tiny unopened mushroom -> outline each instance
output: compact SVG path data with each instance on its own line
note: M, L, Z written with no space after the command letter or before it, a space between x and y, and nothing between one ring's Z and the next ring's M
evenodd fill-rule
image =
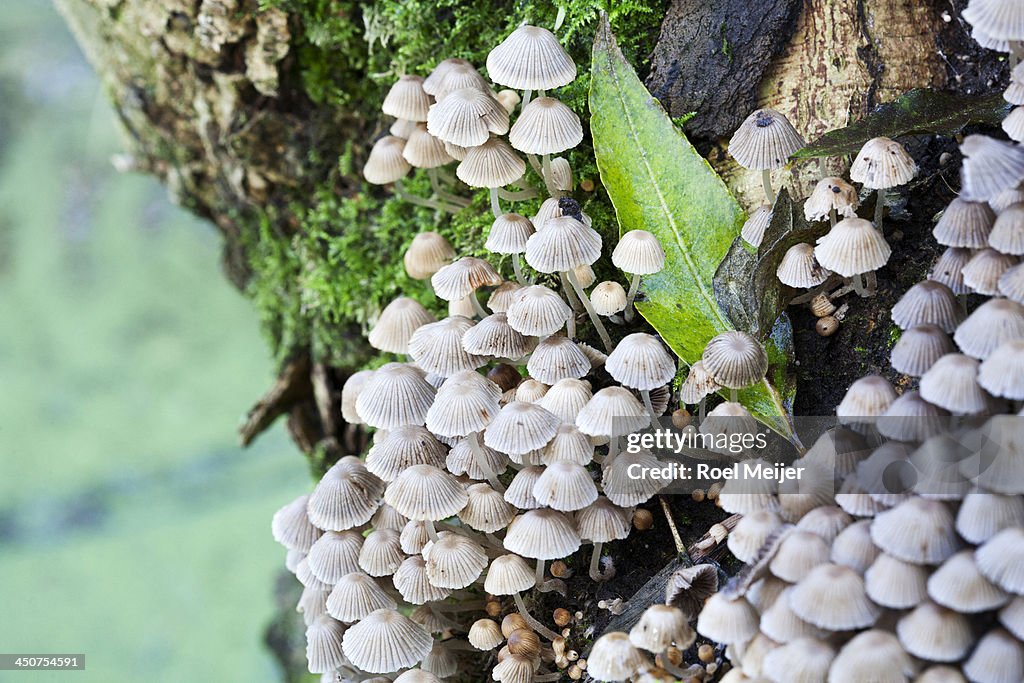
M621 237L612 254L612 261L615 266L632 277L624 314L626 321L631 321L633 314L633 305L639 286L641 276L658 273L664 268L666 255L660 241L651 233L645 230L630 230Z
M782 168L794 152L805 146L806 142L783 114L773 109L766 108L753 111L741 124L730 140L728 148L729 152L741 167L753 170L761 170L763 187L768 204L775 204L775 193L771 185L770 173L772 169Z

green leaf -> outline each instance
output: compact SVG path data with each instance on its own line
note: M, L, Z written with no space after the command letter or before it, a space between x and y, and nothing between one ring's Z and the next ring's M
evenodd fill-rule
M855 155L867 140L881 136L892 138L910 134L927 134L952 135L970 124L986 124L998 126L1010 107L999 93L982 98L927 89L912 89L892 102L880 105L860 120L844 128L830 131L792 155L791 160L833 156Z
M724 183L697 152L645 88L619 50L606 18L602 18L594 43L590 100L592 137L601 178L615 208L621 232L643 228L657 236L666 252L666 266L659 274L643 277L637 308L687 366L699 360L708 341L717 334L734 328L716 302L712 280L744 220L743 213ZM758 418L788 438L793 435L783 397L767 380L744 391L744 405Z

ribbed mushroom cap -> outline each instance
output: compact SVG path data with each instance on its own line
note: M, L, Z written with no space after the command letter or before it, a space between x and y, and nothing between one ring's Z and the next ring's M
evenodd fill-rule
M437 232L428 231L419 233L414 237L404 256L404 265L407 273L414 279L421 280L429 278L435 273L450 262L455 256L455 252L449 241Z
M582 353L584 354L591 364L591 369L596 369L603 366L607 359L607 354L592 346L583 342L578 342L577 346ZM652 392L652 401L654 395Z
M306 649L307 667L311 673L327 673L346 663L346 657L342 649L343 636L346 631L345 626L329 616L321 615L308 624L305 635L306 641Z
M473 65L467 62L455 64L448 68L438 82L434 94L437 102L441 102L453 93L465 89L474 89L487 94L490 98L495 99L489 83L477 70ZM500 134L507 133L507 129Z
M503 254L520 254L525 252L527 239L535 232L534 224L527 218L515 213L506 213L496 218L493 222L484 246L488 251Z
M963 675L959 669L948 666L937 666L932 666L921 672L919 676L914 679L914 683L967 683L967 679Z
M519 90L548 90L566 85L576 78L576 64L560 44L556 36L546 29L524 24L516 29L488 54L486 65L489 76L496 83Z
M725 484L720 490L718 501L722 509L732 514L747 514L759 509L769 509L774 511L779 509L779 503L776 495L778 488L777 482L773 479L755 476L748 476L743 472L741 477L727 480ZM770 466L765 460L760 458L747 461L749 467L764 466Z
M866 142L859 152L850 169L851 179L855 182L861 182L867 189L887 189L908 183L916 174L918 169L916 164L900 143L885 137L877 137Z
M423 77L409 75L403 75L392 85L382 104L382 112L396 118L419 122L426 121L428 111L432 102L430 95L423 89Z
M559 559L570 555L579 548L581 541L573 523L569 517L561 512L549 509L536 509L524 513L516 517L509 526L504 541L505 547L510 551L526 558L545 560Z
M517 292L524 287L516 282L504 282L493 291L488 299L487 304L488 308L494 313L503 312L507 312L508 308L515 299Z
M443 683L443 680L435 674L423 669L411 669L406 671L394 679L394 683ZM443 646L439 643L435 644L431 654ZM421 666L426 667L430 654ZM447 653L447 648L443 650Z
M743 516L729 535L727 542L729 549L737 559L745 563L751 563L758 555L768 539L782 526L783 522L775 512L768 510L759 510Z
M970 614L997 609L1009 601L1010 597L1007 593L984 577L980 572L975 562L973 550L965 550L955 554L944 562L928 579L927 588L929 596L938 604L958 612Z
M485 144L490 138L490 134L502 135L509 131L509 113L489 93L474 87L466 87L449 93L430 108L427 118L427 130L432 136L445 142L467 148Z
M979 366L978 361L965 355L952 353L944 356L934 363L930 369L921 377L920 388L921 397L927 401L957 414L979 414L988 408L988 396L978 383L977 378Z
M916 390L911 390L894 400L875 424L879 433L888 438L900 441L909 442L923 441L943 431L949 423L949 412L925 401Z
M683 611L691 621L703 606L705 600L718 590L718 573L716 565L706 564L700 564L679 569L672 573L666 584L665 591L665 604L675 607Z
M685 651L695 641L696 633L689 625L686 615L679 609L666 605L655 604L646 609L638 621L630 631L629 638L633 645L649 652L659 654L672 647Z
M371 447L366 458L367 469L385 482L393 481L404 469L416 464L426 464L441 468L444 466L447 449L424 427L417 425L407 425L391 430Z
M964 354L983 360L987 358L1003 343L1024 338L1024 306L1007 299L992 299L981 305L957 327L953 338Z
M668 484L667 480L661 478L660 471L662 464L648 450L641 450L636 453L624 452L617 455L610 465L604 466L602 474L602 487L605 494L613 503L622 507L631 507L646 502Z
M568 160L562 157L556 157L550 161L550 170L551 180L556 190L567 193L571 193L574 187L574 181L573 172Z
M633 644L626 633L618 632L610 632L603 635L595 642L588 658L587 674L596 680L614 682L632 680L635 674L650 665L641 653Z
M594 445L589 437L584 434L573 424L562 424L555 435L541 453L541 460L546 466L558 462L569 462L581 465L586 465L592 461L594 452Z
M822 637L827 634L820 629L799 618L792 610L789 605L789 597L794 587L788 587L783 590L775 601L762 612L760 619L760 629L763 634L777 643L786 643L805 637Z
M872 496L868 495L860 485L856 474L850 474L844 479L836 496L836 503L845 511L854 516L867 517L872 517L887 507L875 501Z
M627 295L625 290L619 282L605 281L596 285L590 294L590 300L596 312L600 315L609 316L624 310L627 302Z
M537 271L543 273L563 272L572 270L581 265L591 265L600 258L602 240L597 232L572 216L562 216L547 219L543 224L538 224L538 231L528 239L525 255L527 263Z
M402 529L409 520L392 508L389 504L383 503L371 519L370 523L373 528L378 529L392 529L398 531Z
M413 666L427 656L433 645L433 639L424 629L394 609L380 609L373 612L345 632L343 644L345 654L354 666L371 673L387 673Z
M564 461L551 464L545 468L534 484L533 497L541 505L565 512L580 510L597 500L597 489L589 472L582 465Z
M530 154L554 154L573 148L583 140L583 130L579 117L568 107L556 99L549 97L540 97L531 101L522 111L509 133L509 143L517 150Z
M1001 121L1001 126L1005 133L1014 141L1021 142L1024 138L1024 110L1019 106L1013 108L1007 116Z
M472 356L505 358L517 360L530 353L535 347L538 340L520 333L509 324L505 313L494 313L467 330L462 337L462 348Z
M612 385L597 392L577 415L576 424L579 430L589 436L620 436L640 429L649 423L650 417L638 399L626 389Z
M359 394L373 375L373 370L362 370L354 373L346 380L342 388L341 397L341 408L342 418L347 422L354 425L363 424L363 420L358 414L356 407L356 401Z
M426 569L426 562L421 555L412 555L404 560L395 572L392 578L393 584L406 602L417 605L445 599L451 594L452 590L434 586L429 580Z
M457 177L471 187L482 188L498 188L509 184L521 178L525 171L525 163L502 138L493 136L484 142L468 149L464 158L455 169Z
M478 463L472 447L468 439L462 439L451 448L446 459L446 466L449 471L457 476L465 474L471 479L480 480L487 476ZM506 455L484 445L480 443L480 449L492 471L500 475L506 470L510 462Z
M1000 292L999 281L1005 273L1020 262L1020 258L1012 255L1003 254L991 248L986 248L975 253L961 271L965 285L976 293L997 296Z
M359 572L353 572L344 576L338 581L327 600L327 609L329 614L336 619L345 623L353 623L367 616L378 609L392 609L396 607L396 603L369 575Z
M1024 680L1024 645L1010 634L1002 629L992 629L981 638L971 655L962 668L965 675L970 681L980 683L1007 683Z
M867 597L862 576L848 567L828 563L816 566L790 591L789 604L794 613L800 618L820 628L839 631L850 630L868 627L874 623L882 610Z
M408 345L408 353L421 369L432 374L447 378L459 372L479 368L487 363L488 357L469 354L463 346L463 335L476 324L471 320L460 316L452 316L438 321L420 326L410 337Z
M916 284L907 291L893 307L891 315L894 322L903 330L917 325L933 324L948 332L952 332L963 319L964 314L954 294L947 286L932 280L926 280Z
M494 559L488 568L484 586L486 592L497 596L508 595L532 589L536 584L536 573L520 556L513 554L506 554Z
M500 391L497 386L478 373L468 370L456 374L446 380L426 414L426 427L438 436L447 437L463 436L483 430L499 411Z
M985 577L1000 587L1017 595L1024 594L1024 529L1017 527L1011 527L1002 530L989 539L977 549L975 557L978 568Z
M660 272L664 268L665 260L665 253L659 240L650 232L638 229L628 231L621 237L612 254L612 261L615 266L624 272L634 275L648 275Z
M840 533L852 523L852 517L840 508L830 504L813 508L802 516L797 523L797 530L811 532L820 537L831 546Z
M359 394L356 401L356 410L367 424L382 429L392 429L400 426L414 424L423 424L428 410L433 402L435 391L424 378L422 371L409 365L397 363L388 363L375 371Z
M408 140L417 126L417 122L403 119L396 119L389 128L389 133L393 136Z
M1024 188L1018 185L1005 189L986 201L992 209L998 214L1013 205L1024 202Z
M954 520L949 508L943 503L918 497L913 497L892 508L876 515L871 526L871 536L874 543L886 553L904 561L916 564L938 564L956 552L960 544L953 528Z
M491 671L491 678L502 683L529 683L534 680L535 673L538 666L537 660L525 655L515 655L508 652L507 646L499 650L498 662Z
M547 385L532 378L526 379L517 386L515 400L527 402L537 402L546 394L549 389Z
M932 267L928 275L928 279L942 283L951 289L955 295L970 293L971 289L964 284L962 271L973 256L973 252L969 248L951 248L946 249Z
M525 335L545 337L555 333L564 326L573 312L558 293L542 285L533 285L517 290L507 310L508 321L512 328Z
M517 401L513 401L502 408L494 420L487 428L484 434L484 443L490 447L502 452L519 455L527 453L541 448L549 442L556 432L560 423L560 419L537 404Z
M856 189L840 177L825 177L818 182L803 206L806 220L810 222L823 220L829 217L831 211L835 210L839 216L848 217L854 217L859 206L859 200Z
M814 254L821 266L844 277L850 277L879 269L886 264L891 253L891 248L880 231L875 228L870 221L858 218L845 218L837 223L826 235L818 239Z
M916 670L914 662L903 648L895 635L890 632L874 629L858 634L845 644L830 666L828 678L829 683L863 683L868 680L874 683L906 683Z
M870 539L870 520L861 520L851 524L841 531L832 544L830 550L830 561L835 564L847 566L862 574L874 563L880 552ZM869 597L871 596L870 585L866 583Z
M548 219L564 216L565 214L560 203L563 198L555 197L550 197L542 202L537 212L531 219L534 225L539 229L543 226ZM583 223L588 226L592 226L592 219L586 214L581 212Z
M464 257L452 263L441 267L431 278L431 283L437 296L447 301L461 299L483 286L496 286L503 282L500 276L488 261L472 257Z
M310 523L324 530L342 531L367 523L379 505L384 488L384 483L368 471L362 461L352 456L346 456L340 460L326 472L310 496L307 507Z
M943 212L932 231L938 243L946 246L979 249L988 245L989 234L992 230L996 217L989 205L983 202L972 202L958 197L952 200Z
M428 578L433 585L443 588L460 589L471 585L479 576L488 562L487 555L479 544L463 535L452 532L445 531L438 533L438 540L429 542L423 549L422 555L426 563L426 571Z
M748 410L738 402L727 401L720 404L708 412L704 420L700 422L699 430L701 434L722 435L729 437L734 434L747 434L754 433L757 428L757 423ZM721 447L713 443L708 449L727 454L731 454L727 446ZM727 438L723 440L727 443L731 439Z
M598 496L594 502L578 510L575 515L576 524L581 538L585 541L595 543L603 543L626 538L631 530L631 511L616 505L604 496Z
M946 609L930 601L924 601L897 622L896 631L902 645L909 653L927 660L937 662L952 662L961 659L969 650L974 641L971 626L967 618L951 610Z
M927 598L926 582L928 577L928 570L923 566L906 562L882 552L866 571L864 575L867 595L877 604L894 609L907 609L917 605Z
M884 378L879 375L868 375L857 380L850 386L841 402L836 409L836 413L842 422L864 422L882 415L890 405L897 397L896 393L891 384Z
M912 326L905 330L892 349L890 358L893 369L913 377L920 377L926 372L944 355L955 352L956 348L946 333L938 325L925 323Z
M1024 597L1018 596L999 611L998 616L1000 623L1008 629L1013 635L1019 639L1024 635Z
M750 213L747 219L742 226L740 234L743 240L752 246L759 247L767 230L773 218L773 209L769 206L760 206Z
M387 503L411 520L436 521L456 515L468 502L468 497L464 489L452 475L438 468L427 465L414 465L403 472L389 484L384 494Z
M806 142L782 113L772 109L764 108L752 112L741 124L730 140L728 150L739 165L747 169L760 170L782 168L794 152L805 146Z
M1010 299L1019 303L1024 303L1024 264L1019 264L1009 268L1002 273L997 281L997 285L1000 294Z
M962 197L974 201L987 201L1002 191L1017 186L1024 175L1024 149L1015 143L1001 141L982 135L968 135L961 144L960 150L964 157L961 173Z
M697 623L697 631L707 638L716 642L729 644L749 641L759 630L759 615L746 599L742 597L731 599L724 593L719 592L709 597L699 615Z
M970 543L982 544L1004 529L1024 525L1024 499L1016 495L1004 495L982 491L974 491L965 496L957 513L956 528L959 534Z
M307 562L309 569L315 577L325 584L334 585L345 575L359 570L358 560L363 541L363 536L355 531L332 532L324 533L311 548L307 557Z
M407 297L399 297L394 300L383 309L377 322L367 337L370 345L379 350L399 354L407 353L409 339L415 330L426 324L435 322L436 318L417 301Z
M1002 0L972 0L963 12L963 18L967 21L977 30L997 40L1018 41L1024 38L1024 9L1016 3Z
M468 633L468 641L475 648L482 651L489 651L495 649L505 640L498 623L492 619L482 618L473 623Z
M426 124L420 123L410 132L403 150L403 156L413 167L431 169L446 165L455 160L446 150L444 142L427 132Z
M807 576L814 567L829 562L829 547L821 537L816 534L805 531L795 530L785 535L769 564L769 568L774 575L790 583L795 583Z
M814 248L811 244L799 243L788 249L781 260L776 272L777 277L783 284L797 288L810 288L821 284L827 280L832 273L820 265L814 255Z
M564 422L574 423L579 413L592 397L592 391L588 381L572 378L567 378L558 381L536 401L539 405L555 415Z
M705 397L719 390L721 387L705 368L703 361L696 361L690 368L686 378L680 387L679 394L680 402L686 404L697 404Z
M358 569L372 577L391 576L405 558L401 542L401 536L397 530L386 528L377 528L367 535L359 551L358 564Z
M314 544L321 536L323 532L310 522L307 512L310 495L302 495L281 508L273 515L271 526L272 537L287 549L304 553L308 553Z
M764 658L762 666L762 675L773 683L818 683L826 680L829 667L836 655L835 650L823 641L809 637L802 637L769 651Z
M652 335L644 333L634 333L623 338L608 357L605 366L612 378L624 386L640 390L651 390L665 385L673 379L676 373L676 361L667 351L661 341Z
M763 379L768 367L767 353L758 341L748 334L740 331L730 331L718 335L708 342L702 356L703 367L717 384L729 388L742 388L755 383Z
M545 384L551 385L563 379L572 378L577 379L586 376L592 368L591 362L579 347L566 337L559 335L553 335L542 340L535 349L527 364L527 370L534 379Z
M411 167L403 154L406 141L396 136L389 135L381 138L375 142L363 168L363 175L367 182L377 185L383 185L395 182L409 173Z
M466 506L458 513L459 519L470 528L487 533L493 533L507 527L515 514L515 510L504 498L501 493L495 490L485 483L476 483L467 488L468 501Z

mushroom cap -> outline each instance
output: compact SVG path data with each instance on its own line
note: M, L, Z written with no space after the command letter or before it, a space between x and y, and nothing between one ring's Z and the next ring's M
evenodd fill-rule
M401 535L396 529L377 528L366 536L359 551L358 564L358 569L372 577L391 576L405 558L402 550Z
M516 282L504 282L491 293L486 306L494 313L502 312L506 314L509 307L516 297L518 291L524 287Z
M949 412L925 401L917 390L911 390L894 400L875 424L879 433L890 439L907 442L916 442L923 441L943 431L948 424Z
M728 150L739 165L745 168L755 170L765 170L784 167L792 154L806 145L805 141L783 114L773 109L765 108L752 112L742 123L729 141Z
M444 142L429 133L425 124L419 122L410 132L403 150L403 156L410 165L416 168L424 168L431 169L446 165L455 159L447 152Z
M498 647L504 640L499 624L492 619L486 618L482 618L473 623L468 633L468 641L475 648L482 651L489 651Z
M922 398L955 414L977 414L987 410L989 403L989 395L979 386L977 378L979 367L978 361L963 354L951 353L940 358L921 378L919 390Z
M967 541L974 544L982 544L1004 529L1024 525L1024 499L1017 495L1003 495L980 490L969 493L965 496L957 513L956 522L957 532Z
M958 197L953 199L943 212L932 231L937 243L951 247L978 249L988 246L988 238L997 217L986 202L973 202Z
M533 680L537 666L535 659L528 656L512 654L508 652L507 646L499 652L499 660L490 673L492 679L510 683L528 683Z
M426 571L428 578L433 585L443 588L462 589L472 584L480 575L488 563L487 555L479 544L463 535L447 531L443 531L438 534L438 539L427 543L422 550L422 556L426 562Z
M913 325L905 330L891 350L890 360L894 370L913 377L920 377L932 367L939 359L947 354L955 352L956 348L949 336L937 325L929 323Z
M514 297L507 310L508 321L512 328L524 335L543 337L551 335L561 329L572 314L572 310L559 294L544 285L531 285L517 290Z
M612 261L615 266L624 272L634 275L648 275L660 272L664 267L666 255L660 241L651 233L645 230L636 229L629 231L622 235L612 254Z
M594 502L598 496L597 489L587 469L581 465L570 462L562 461L553 463L545 468L533 485L533 497L541 505L565 512L580 510Z
M403 471L414 464L425 464L440 468L444 466L447 449L424 427L417 425L406 425L388 431L387 435L373 444L366 457L367 470L386 482L392 481Z
M493 136L486 141L468 149L464 158L455 169L457 177L471 187L482 188L497 188L510 184L523 176L526 167L525 163L502 138Z
M400 548L403 553L410 555L417 555L421 553L424 547L430 540L427 528L427 523L423 521L411 520L404 527L401 531L400 538ZM397 566L389 572L392 574L397 570ZM404 559L404 557L399 560L399 566Z
M463 349L471 355L502 358L516 360L520 359L533 350L537 343L537 339L521 334L509 324L505 313L493 313L483 319L464 333L462 340Z
M681 385L679 391L680 402L686 404L697 404L705 397L718 391L721 387L705 368L703 361L700 360L691 365L686 378Z
M344 625L327 615L321 615L308 624L305 635L306 641L306 649L307 667L311 673L327 673L342 665L346 662L346 657L342 650L343 636L347 629Z
M527 364L527 369L532 378L545 384L552 385L563 379L572 378L577 379L586 376L592 368L591 362L579 347L566 337L559 335L553 335L540 341L531 356Z
M409 520L392 508L389 504L383 503L371 519L370 524L375 530L389 529L401 531Z
M407 175L412 168L403 155L406 141L395 136L389 135L379 139L374 143L363 169L363 175L367 182L377 185L383 185L393 183Z
M974 254L970 249L949 247L945 250L936 261L928 275L928 279L937 281L947 286L957 295L970 293L971 289L964 284L962 271Z
M916 163L900 143L885 137L877 137L865 142L851 166L850 171L851 179L855 182L861 182L867 189L886 189L902 185L912 180L918 170Z
M897 397L895 390L887 380L879 375L868 375L857 380L850 386L836 410L837 417L843 422L865 422L882 415Z
M565 423L575 423L576 418L581 410L592 397L590 382L574 378L567 378L558 381L536 401L539 405L555 415Z
M392 578L393 584L406 602L418 605L445 599L451 594L451 590L433 585L428 578L425 559L420 555L412 555L404 560L396 570Z
M610 632L603 635L595 641L588 659L587 673L596 680L603 681L622 681L631 680L636 673L649 665L646 659L634 645L626 633L618 632Z
M367 523L379 506L384 485L382 481L368 471L361 460L353 456L347 456L342 458L325 473L310 496L307 507L307 513L312 524L326 531L342 531Z
M411 278L419 280L427 279L450 262L456 255L453 248L446 238L436 232L428 231L416 234L404 255L404 267Z
M437 102L441 102L455 92L465 89L473 89L486 93L490 97L495 100L489 84L473 65L466 63L455 64L448 68L436 86L435 98ZM507 128L501 134L506 132Z
M829 562L829 547L821 537L816 534L807 531L791 530L783 538L769 564L770 571L779 578L791 583L796 583L806 577L815 567Z
M386 673L413 666L427 656L433 645L433 639L424 629L394 609L379 609L370 614L346 631L343 642L344 654L353 665L369 673Z
M963 353L981 360L988 358L994 351L1004 343L1024 338L1024 306L1008 299L991 299L980 306L958 326L954 335L954 340Z
M389 133L393 136L408 140L412 133L417 128L417 122L403 119L396 119L389 128Z
M952 662L961 659L971 647L974 639L969 621L962 615L942 607L930 601L924 601L897 622L896 631L902 645L910 654L935 662Z
M382 429L392 429L399 426L414 424L423 424L428 410L433 402L435 391L425 379L421 370L409 365L397 363L388 363L375 371L359 394L356 403L356 410L368 425Z
M1000 608L1010 600L1010 595L984 577L979 570L975 562L973 550L963 550L948 558L928 579L927 586L928 595L938 604L961 613L971 614Z
M999 611L998 615L1000 623L1004 626L1019 640L1024 632L1024 597L1018 596Z
M433 404L427 412L426 421L427 428L436 435L444 437L466 436L474 432L482 431L499 411L500 388L475 371L466 370L449 377L438 392Z
M828 218L833 209L840 215L847 218L855 216L860 203L856 189L840 177L826 177L819 180L804 205L804 212L807 222L819 221Z
M549 390L549 386L532 378L527 378L517 386L516 391L515 400L533 403L539 401Z
M442 100L431 106L426 121L426 128L428 133L441 141L462 147L469 148L484 144L490 139L491 133L502 135L509 130L509 113L489 93L473 87L468 87L451 92Z
M971 0L968 7L963 10L963 18L967 21L977 30L994 39L1000 40L1013 41L1024 39L1024 9L1016 3L997 0Z
M527 218L516 213L506 213L496 218L493 222L484 246L488 251L503 254L521 254L525 252L527 240L535 231L533 223Z
M916 564L938 564L954 554L959 548L960 544L955 532L953 517L948 507L942 502L913 497L892 508L876 515L871 524L871 536L874 543L886 553L904 561Z
M533 496L533 488L544 469L539 466L526 466L519 470L513 478L504 494L504 499L516 507L524 510L537 508L541 506Z
M307 512L309 497L307 493L295 499L274 513L271 524L271 531L274 539L290 551L296 551L307 554L324 532L310 522Z
M1005 273L1021 261L1018 256L1003 254L991 248L985 248L975 253L961 271L965 286L977 293L996 297L1000 292L1000 280Z
M412 334L408 344L408 353L422 369L432 374L447 378L461 371L471 371L486 364L489 358L468 353L463 345L463 337L475 324L472 320L459 316L451 316L436 322L423 325Z
M1024 190L1018 185L1001 191L997 194L986 201L990 207L998 214L1013 205L1019 203L1024 202Z
M1020 527L1009 527L997 533L976 550L975 560L982 575L1003 589L1018 595L1024 593L1024 530Z
M310 549L307 558L307 565L314 576L322 582L329 585L334 585L345 575L359 570L358 558L363 542L363 536L355 531L332 532L326 533L317 540Z
M506 554L492 560L486 575L484 587L487 593L498 596L508 595L532 589L536 584L536 576L535 572L522 557L514 554Z
M436 95L438 87L445 76L453 67L468 67L472 68L472 64L464 59L456 58L449 58L438 63L427 77L423 80L422 85L424 91L431 95Z
M371 330L368 336L368 340L371 346L379 350L399 354L404 354L408 352L408 342L412 335L419 327L436 321L436 318L417 301L407 297L398 297L389 303L382 311L377 322Z
M603 281L595 286L590 295L591 302L598 315L609 316L624 310L627 302L627 293L620 283L612 281Z
M1017 142L1024 140L1024 110L1019 106L1015 106L1001 123L1001 127L1008 136L1013 140ZM1021 84L1014 84L1019 87Z
M741 228L741 236L744 241L754 247L759 247L763 240L765 233L770 225L774 214L771 206L763 205L751 212Z
M815 251L815 256L821 266L844 277L850 277L879 269L887 263L891 252L891 248L882 233L876 229L870 221L858 218L845 218L837 223L826 235L818 239Z
M604 436L612 437L624 435L640 429L649 423L650 417L641 403L633 394L623 387L609 386L596 392L579 413L576 419L576 425L581 432L591 437Z
M884 607L895 609L906 609L914 607L927 598L926 584L928 576L928 569L921 565L909 563L882 552L864 573L867 595L875 602Z
M414 465L407 469L388 485L384 493L385 501L410 520L437 521L456 515L468 502L468 497L464 489L451 474L439 468L428 465Z
M871 629L856 635L843 646L829 668L828 683L862 683L869 680L879 683L904 683L916 672L916 666L893 633L877 629Z
M772 681L781 683L791 681L803 683L826 680L829 668L836 655L835 650L822 640L810 637L801 637L779 646L766 654L762 666L762 674Z
M728 537L727 544L729 549L737 559L745 563L752 563L770 537L781 528L783 523L780 517L772 510L757 510L741 517L739 521Z
M527 263L537 271L543 273L550 273L570 271L581 265L589 265L600 259L602 239L597 232L572 216L563 215L545 220L528 240L525 255Z
M583 130L579 117L568 107L557 99L550 97L538 97L530 102L522 111L509 132L509 142L515 149L528 154L555 154L573 148L583 140Z
M647 608L630 631L629 638L633 645L649 652L659 654L671 647L675 647L680 650L686 650L695 640L696 634L689 624L686 616L680 609L667 605L656 604Z
M843 631L869 627L875 622L881 611L866 595L863 578L856 572L848 567L827 563L815 567L793 587L789 596L789 606L799 618L820 628Z
M748 334L740 331L729 331L718 335L708 342L702 356L703 368L720 386L739 389L761 381L764 377L768 367L767 353L758 341Z
M575 424L562 424L555 435L541 453L541 460L546 466L558 462L569 462L581 465L587 465L592 461L594 452L594 445L589 437L578 430Z
M493 533L507 527L515 514L515 509L505 501L503 495L485 483L476 483L467 488L468 501L466 506L458 513L459 519L470 528L487 533Z
M443 683L442 679L436 675L424 669L409 669L394 679L394 683ZM441 644L435 644L434 651L439 648ZM425 658L422 666L426 666L427 659Z
M760 619L760 629L762 633L776 643L786 643L805 637L817 638L825 636L826 632L799 618L792 610L789 605L790 597L793 587L784 588L778 596L762 613Z
M592 503L576 511L575 520L581 539L594 543L603 543L627 538L631 530L631 522L632 514L630 510L616 505L604 496L598 496Z
M549 509L534 509L515 517L508 528L504 541L505 547L511 552L527 558L542 560L553 560L568 556L579 548L581 541L573 523L569 517L561 512Z
M926 280L916 284L907 291L893 307L891 314L893 320L900 328L905 330L916 325L931 324L936 325L947 332L953 332L963 319L964 314L954 294L947 286L932 280Z
M870 539L870 520L863 519L851 524L841 531L832 543L830 551L830 562L837 564L847 566L863 574L875 562L880 552ZM866 584L869 597L871 596L870 587Z
M574 181L572 169L567 159L561 157L551 158L550 167L551 180L556 190L562 192L571 193L574 186Z
M1000 294L1010 299L1019 303L1024 303L1024 264L1018 264L1004 271L1000 276L997 282L997 286Z
M446 460L447 469L455 475L465 475L472 479L479 480L486 478L485 470L481 468L470 442L468 439L462 439L452 447ZM490 470L500 475L506 470L509 464L509 460L507 456L481 443L480 450L485 458Z
M518 455L524 454L541 448L549 442L556 432L560 423L559 418L537 404L518 401L513 401L503 407L484 433L484 444L501 452Z
M503 280L494 268L488 261L472 257L463 257L452 263L445 265L435 272L431 278L431 283L437 296L447 301L461 299L483 286L496 286L502 284Z
M332 617L344 623L354 623L378 609L395 609L396 603L369 575L359 572L353 572L344 576L336 583L327 600L327 610Z
M1024 645L1003 629L992 629L981 638L971 655L963 665L962 669L967 678L972 681L993 681L1005 682L1024 680Z
M1003 191L1017 186L1024 175L1024 149L1012 142L1004 142L982 135L968 135L961 144L960 150L964 157L961 173L961 196L972 201L986 201Z
M853 522L852 517L840 508L832 504L825 504L812 509L799 518L796 529L803 531L807 531L819 536L831 546L839 534ZM821 466L813 465L817 468Z
M507 87L519 90L549 90L566 85L576 78L576 64L560 44L556 36L546 29L525 24L518 27L488 54L486 61L487 72L493 81Z
M814 246L807 243L798 243L787 250L779 264L776 274L780 282L788 286L798 288L812 288L825 282L832 273L820 265L814 255Z
M356 410L356 402L358 395L366 385L373 374L373 370L361 370L350 375L343 385L341 395L341 406L342 418L347 422L355 425L364 423Z
M660 471L662 465L649 450L641 450L635 453L623 452L618 454L611 463L603 468L602 477L602 487L605 494L613 503L621 507L631 507L644 503L656 494L670 482L661 478Z
M732 599L722 592L718 592L709 597L699 615L696 630L705 637L716 642L729 644L747 642L758 632L759 618L757 612L744 597Z
M668 352L660 340L652 335L644 333L633 333L622 339L608 357L605 367L614 380L626 387L642 390L650 390L663 386L672 381L676 373L676 361Z

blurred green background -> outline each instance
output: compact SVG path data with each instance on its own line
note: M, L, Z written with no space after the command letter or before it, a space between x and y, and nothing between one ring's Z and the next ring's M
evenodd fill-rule
M306 470L279 426L246 452L237 448L235 430L239 417L271 380L272 371L249 304L220 276L217 237L212 229L171 204L152 178L115 173L109 158L122 148L115 120L95 78L51 4L42 0L4 0L0 31L0 652L84 652L87 671L74 673L0 673L0 681L272 681L279 675L262 642L262 631L271 613L273 577L285 554L271 539L268 523L274 510L307 488Z

